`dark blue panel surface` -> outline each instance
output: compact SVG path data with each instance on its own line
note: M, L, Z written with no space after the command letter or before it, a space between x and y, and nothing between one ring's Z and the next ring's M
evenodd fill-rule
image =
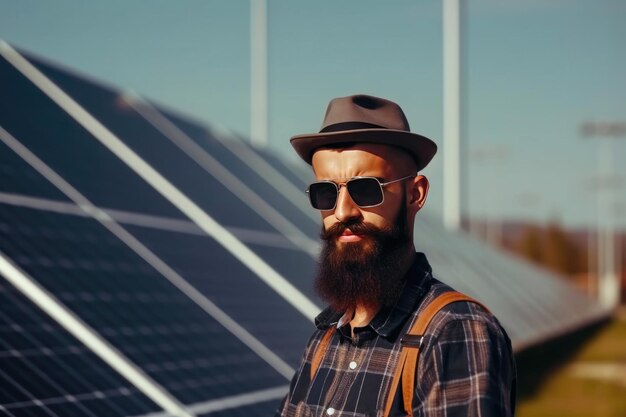
M0 192L14 193L43 198L65 201L70 200L47 180L46 180L21 158L0 140Z
M317 262L309 255L302 252L298 252L280 248L269 247L261 245L252 244L248 246L256 253L280 273L284 276L288 278L289 282L314 301L318 305L322 308L322 301L319 300L313 290L313 281L318 267Z
M179 218L183 217L179 211L159 195L114 155L87 132L4 59L0 56L0 81L2 96L0 103L0 125L72 185L98 206Z
M294 184L299 190L302 190L302 197L304 202L308 205L308 199L304 192L310 183L314 181L315 179L312 168L302 161L298 160L294 161L287 161L278 156L270 151L258 150L259 154L265 159L288 180ZM292 145L285 145L290 147Z
M73 415L88 416L124 416L142 414L159 410L158 406L138 391L111 368L22 295L9 283L0 277L0 410L6 411L6 415L29 415L33 416L52 415L68 416Z
M118 92L85 81L64 71L30 58L33 63L61 88L80 104L169 181L206 211L221 224L259 230L276 231L254 209L247 206L226 186L209 174L186 154L180 148L151 125L148 121L125 102Z
M271 185L265 177L263 172L257 172L247 165L207 129L171 112L160 109L158 110L209 154L225 166L259 196L269 203L301 230L310 236L316 236L319 227L318 223L301 211L302 203L309 203L304 192L305 187L298 187L303 192L299 196L302 201L295 201L288 199ZM279 171L282 165L275 158L269 161L271 166ZM231 144L232 148L247 146L239 141ZM249 149L250 153L256 151ZM265 157L259 155L262 159Z
M302 350L313 330L313 317L307 318L274 291L257 276L214 241L207 237L129 226L128 230L195 287L253 334L263 343L295 367L299 362ZM300 253L284 249L286 257ZM271 248L270 252L277 255L281 254L278 249ZM311 257L303 259L312 263Z
M0 249L24 270L124 354L184 403L194 403L283 384L285 379L187 297L180 292L137 255L94 220L8 206L4 206L0 212Z

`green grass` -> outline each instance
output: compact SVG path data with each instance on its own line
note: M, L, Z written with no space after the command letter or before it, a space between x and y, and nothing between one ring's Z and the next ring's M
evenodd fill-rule
M626 366L626 315L623 311L616 319L602 329L589 341L582 348L573 358L570 362L550 376L538 390L534 396L525 399L518 404L516 416L521 417L626 417L626 384L621 382L574 375L571 367L581 363L590 364L608 363Z

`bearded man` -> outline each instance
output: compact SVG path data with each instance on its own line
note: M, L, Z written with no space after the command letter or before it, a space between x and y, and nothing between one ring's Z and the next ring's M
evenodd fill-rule
M284 417L317 416L393 416L408 415L437 417L470 416L513 416L515 406L515 367L510 340L499 322L484 306L435 279L425 255L414 250L413 235L415 215L425 204L429 186L428 178L418 174L436 154L436 145L428 138L411 132L406 118L399 105L385 99L364 95L336 98L329 103L321 132L291 137L291 144L301 158L311 164L317 181L307 189L312 206L320 211L323 224L321 236L324 243L315 284L316 291L329 305L315 320L317 329L307 345L302 362L276 415Z

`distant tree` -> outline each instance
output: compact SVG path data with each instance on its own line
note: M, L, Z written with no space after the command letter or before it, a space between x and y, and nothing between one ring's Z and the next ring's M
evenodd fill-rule
M563 230L556 222L551 222L548 226L543 240L542 263L549 269L562 274L571 276L580 271L580 252L578 248Z
M542 238L540 229L534 225L530 225L525 227L519 242L517 251L524 257L535 264L542 264L543 257L542 254Z
M585 265L586 259L581 258L582 252L571 237L563 230L557 222L553 221L544 229L538 227L534 225L525 226L520 239L514 250L533 263L540 265L557 273L568 276L572 276L581 271Z

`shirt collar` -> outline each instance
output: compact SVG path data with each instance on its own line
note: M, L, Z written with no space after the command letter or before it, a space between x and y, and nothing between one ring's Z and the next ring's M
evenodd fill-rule
M432 269L423 253L419 252L415 254L414 262L405 276L405 286L396 304L390 307L384 308L378 312L369 324L372 329L380 335L387 338L391 336L406 320L412 313L418 301L422 299L430 287L432 274ZM320 329L324 329L337 324L345 315L345 313L333 311L329 306L319 314L315 319L315 325Z

